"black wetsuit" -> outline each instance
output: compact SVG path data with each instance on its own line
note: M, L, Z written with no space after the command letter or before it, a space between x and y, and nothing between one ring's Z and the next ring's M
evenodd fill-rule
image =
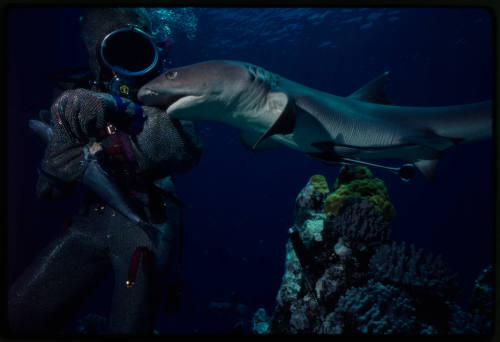
M9 291L8 306L9 327L14 332L26 333L57 332L63 327L91 292L111 270L114 275L114 286L108 328L108 333L152 333L158 308L164 293L167 274L178 245L181 209L173 199L174 191L163 189L152 182L175 172L186 172L198 163L201 154L202 144L195 126L190 122L182 122L171 119L159 110L151 107L143 107L147 118L141 132L134 137L128 136L137 164L133 172L128 171L124 174L115 158L104 155L102 160L109 172L126 192L133 204L134 210L141 214L145 221L153 224L160 231L154 243L143 229L113 209L96 195L91 195L86 207L73 219L70 227L50 244L15 282ZM42 172L37 186L38 196L50 198L56 191L54 185L59 181L68 184L77 182L85 171L84 148L98 140L105 149L107 138L100 140L98 133L105 129L109 119L116 118L116 106L108 95L80 89L65 92L54 103L51 109L54 126L54 134L46 149L42 165Z

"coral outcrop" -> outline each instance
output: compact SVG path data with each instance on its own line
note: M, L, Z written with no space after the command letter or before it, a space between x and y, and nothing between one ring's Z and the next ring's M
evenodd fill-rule
M374 178L369 170L363 167L349 168L343 166L332 188L334 193L327 194L328 185L324 185L324 177L313 176L296 198L294 225L289 231L289 240L286 245L285 271L276 299L276 306L273 314L268 316L262 308L253 317L254 332L259 334L272 333L360 334L484 334L491 331L492 317L492 284L491 267L483 272L476 283L473 299L469 308L465 310L455 302L458 288L455 278L442 259L406 243L392 242L390 222L395 212L382 181Z
M296 225L301 225L308 219L318 214L322 214L324 201L329 191L328 185L324 176L322 175L313 175L303 189L299 193L296 199L294 214L294 220Z
M371 172L368 168L360 166L351 169L344 165L340 170L339 176L336 181L334 187L334 192L327 196L324 206L325 212L328 217L334 214L338 213L339 209L348 201L358 197L367 199L373 203L375 210L382 214L385 220L389 221L393 219L395 214L394 208L389 199L387 190L382 180L373 177Z

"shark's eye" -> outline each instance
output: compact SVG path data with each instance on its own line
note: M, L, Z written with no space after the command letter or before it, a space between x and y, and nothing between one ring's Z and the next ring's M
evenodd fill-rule
M170 80L174 80L177 76L178 75L177 71L170 71L165 73L166 78Z

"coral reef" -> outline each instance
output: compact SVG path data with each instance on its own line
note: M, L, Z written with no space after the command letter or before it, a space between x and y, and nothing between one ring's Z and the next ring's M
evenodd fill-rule
M362 333L376 334L407 333L414 331L416 324L415 309L412 305L412 300L405 292L395 287L370 280L366 286L355 288L350 288L344 295L339 298L336 308L325 320L320 327L318 333L335 333L339 331L349 334Z
M358 166L352 169L348 168L347 166L343 166L340 171L334 186L334 192L327 197L324 206L325 213L329 217L337 213L342 206L350 200L358 197L365 198L372 202L375 206L374 207L378 212L382 214L385 220L389 221L394 218L395 212L393 205L390 202L386 188L382 180L373 177L370 170L366 167Z
M374 178L368 169L361 167L352 168L342 167L333 187L333 193L327 196L328 185L323 186L324 177L313 176L296 198L294 226L289 230L289 240L286 245L285 271L277 295L274 313L268 316L262 308L253 317L253 333L373 334L484 334L491 331L492 317L492 306L491 267L483 272L476 283L473 299L469 308L465 310L455 302L458 289L454 275L449 272L441 257L432 255L405 243L392 242L390 221L394 216L394 209L388 197L386 188L382 181Z
M376 211L373 203L366 199L356 198L348 202L348 205L343 206L335 217L330 217L324 220L326 240L333 241L339 238L337 237L343 236L351 242L360 244L360 246L385 243L391 240L391 230L388 221Z
M465 311L457 305L452 306L452 316L449 323L453 333L458 334L491 334L493 331L493 270L491 265L483 270L475 282L470 304Z
M296 225L300 226L308 219L318 214L322 214L324 201L329 191L328 185L323 175L313 175L303 189L299 193L296 199L294 214L294 220Z
M400 244L394 242L390 245L385 245L378 248L370 260L369 265L371 276L379 280L412 290L419 292L423 292L443 298L453 298L456 294L457 286L455 280L456 276L449 273L446 265L439 256L434 257L432 254L424 254L423 249L418 250L412 245L408 248L404 242Z
M493 269L491 265L483 270L475 282L472 296L472 300L470 305L468 311L472 318L473 324L472 330L475 332L480 332L484 331L491 332L493 328L492 324L493 320Z
M259 334L263 334L268 331L269 325L269 317L268 317L264 308L259 308L255 313L252 319L252 329L255 333Z
M327 194L330 192L327 181L323 175L317 174L319 175L313 175L310 179L309 183L312 184L316 191L323 194Z

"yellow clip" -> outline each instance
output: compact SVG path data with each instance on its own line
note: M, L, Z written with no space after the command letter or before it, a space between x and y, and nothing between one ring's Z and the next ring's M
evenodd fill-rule
M129 87L126 85L121 85L119 88L120 93L127 95L129 94Z
M95 142L89 147L89 151L91 155L95 155L98 152L102 150L102 146L97 142Z

